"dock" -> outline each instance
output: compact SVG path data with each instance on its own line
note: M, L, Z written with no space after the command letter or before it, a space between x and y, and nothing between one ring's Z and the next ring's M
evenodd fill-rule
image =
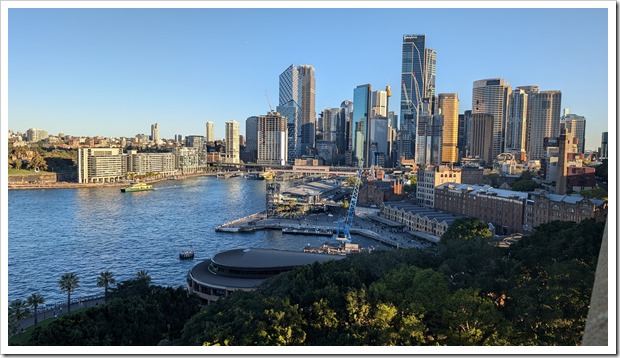
M280 230L284 233L291 234L332 236L338 229L338 225L337 218L323 214L313 214L301 219L295 219L267 217L265 212L259 212L229 222L219 226L215 230L219 232L239 233L252 232L258 230ZM363 236L396 248L423 248L431 244L424 240L419 239L414 235L401 229L396 229L367 219L362 217L356 217L354 225L350 230L351 233Z

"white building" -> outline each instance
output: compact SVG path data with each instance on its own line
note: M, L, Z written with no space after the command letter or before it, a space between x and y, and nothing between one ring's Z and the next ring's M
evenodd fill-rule
M224 159L225 163L236 164L240 163L240 154L239 133L240 135L239 123L233 120L226 122L225 131L225 137L226 147Z
M427 165L418 169L418 174L417 191L416 196L418 204L427 207L434 208L435 191L435 187L445 183L461 183L461 169L452 167L451 165Z
M277 112L270 112L265 116L258 116L257 121L257 136L258 140L257 155L257 164L272 165L286 165L288 157L288 148L287 125L286 118Z
M122 178L124 176L122 158L122 148L78 148L78 183L112 182Z

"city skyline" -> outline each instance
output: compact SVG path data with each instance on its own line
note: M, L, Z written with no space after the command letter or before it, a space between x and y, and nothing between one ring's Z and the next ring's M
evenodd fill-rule
M245 133L245 120L251 116L265 115L277 103L279 76L290 64L314 66L316 79L316 114L352 99L355 87L368 83L380 89L390 84L394 91L389 110L399 114L402 41L405 34L425 34L427 47L437 51L436 93L458 93L461 113L471 108L473 82L484 79L502 78L513 87L535 85L545 90L562 91L562 107L587 119L586 150L600 146L601 132L609 131L608 57L616 52L608 50L607 9L562 8L540 9L325 9L21 9L11 8L8 17L9 130L24 131L29 128L42 128L52 134L62 132L78 136L128 137L148 132L151 125L158 122L160 138L173 138L175 134L203 136L206 122L215 122L215 139L224 138L225 122L234 120L240 124L240 133ZM364 36L351 36L353 27L359 20L370 25ZM279 26L258 26L266 18L277 18ZM298 31L281 29L311 28L312 32L299 37ZM325 22L332 26L315 26L313 21ZM415 25L409 25L405 19L416 17ZM488 31L502 25L507 31ZM377 50L368 52L369 43ZM389 19L386 25L376 19ZM357 60L365 54L367 61ZM551 23L548 18L562 19ZM531 40L539 38L555 41Z

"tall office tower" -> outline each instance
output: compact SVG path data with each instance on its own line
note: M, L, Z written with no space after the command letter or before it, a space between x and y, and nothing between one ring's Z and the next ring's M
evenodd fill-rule
M371 106L371 110L370 117L380 116L387 117L388 113L389 97L391 97L391 90L390 86L386 86L386 90L379 90L372 92Z
M559 149L559 153L555 193L562 195L566 194L567 188L567 171L568 153L570 152L570 148L574 145L574 141L577 137L572 133L569 132L567 128L562 128L560 135L558 139Z
M258 153L257 164L272 165L285 165L288 159L287 148L288 144L287 135L287 120L280 113L271 111L267 115L258 117L257 123Z
M480 158L480 161L487 165L492 165L493 160L496 156L493 155L493 139L495 118L492 114L484 113L472 114L471 121L471 126L469 142L470 143L469 156Z
M389 111L388 114L388 122L392 129L397 130L398 128L398 115L396 115L394 111Z
M403 35L402 58L401 93L400 116L401 122L400 129L399 148L400 156L409 159L414 159L416 127L420 104L423 98L431 98L435 96L436 56L436 51L426 47L426 40L425 35Z
M608 132L602 132L601 143L601 145L599 157L602 159L607 159L608 157Z
M301 120L302 124L301 133L302 138L301 139L302 152L306 154L311 154L315 146L316 113L315 108L316 86L315 81L315 69L309 65L300 65L298 69L299 73L300 96L301 102Z
M370 145L368 166L375 165L385 167L389 160L390 156L388 142L388 130L389 126L387 117L376 115L370 119L369 126L369 143Z
M294 153L293 157L298 157L314 148L314 135L316 118L315 107L315 72L313 67L309 65L303 65L296 67L293 63L279 76L279 104L277 107L277 111L287 118L288 136L295 139L294 142L290 139L289 149L289 153ZM290 148L292 143L294 143L294 147Z
M295 158L301 156L301 105L299 93L299 76L298 71L295 65L291 65L283 72L279 75L279 104L276 109L282 115L287 118L288 140L288 163L293 163Z
M561 105L561 91L533 91L528 94L528 120L527 127L528 127L526 144L528 157L531 160L536 160L543 159L545 154L543 146L544 138L551 137L555 138L559 136Z
M368 163L369 154L368 153L368 140L369 140L367 131L370 118L370 111L372 87L370 84L356 86L358 87L354 89L353 110L353 126L354 130L353 135L353 146L354 162L364 161L364 163Z
M585 140L586 118L575 114L565 114L562 118L560 125L561 128L566 128L572 135L572 136L577 138L577 145L579 153L585 153Z
M258 153L258 116L251 116L246 119L245 129L246 133L246 139L245 152L249 153L249 160L253 162L257 161Z
M505 151L514 153L512 154L526 152L527 124L528 102L528 94L522 87L517 87L510 96L508 110L508 119L506 131L506 140Z
M465 110L463 116L463 121L462 126L459 127L460 128L462 127L462 133L459 133L462 139L462 154L461 158L465 158L471 156L471 142L472 134L471 136L472 124L472 110Z
M209 121L207 122L206 123L206 141L209 142L213 143L215 139L214 138L214 123L210 121Z
M420 166L428 164L439 165L442 159L442 143L444 120L443 115L432 115L432 99L423 99L420 109L418 119L416 142L415 160L416 164Z
M336 133L335 137L337 154L336 155L336 161L340 164L345 164L345 156L347 152L351 153L351 144L350 117L351 119L353 108L353 104L351 100L346 100L341 103L336 121Z
M325 141L332 142L336 142L336 140L338 129L338 122L339 118L340 108L327 108L323 111L321 126L321 139Z
M154 143L158 144L160 141L159 132L158 123L156 123L151 125L151 139Z
M444 93L438 95L438 102L439 114L443 115L442 153L441 163L456 163L458 160L458 137L459 101L457 93Z
M240 162L239 130L239 123L233 120L232 120L225 123L225 137L226 145L225 154L224 158L226 163L236 164Z
M346 100L341 103L340 107L341 113L341 118L343 117L345 121L345 152L352 152L353 148L352 144L353 136L353 102L350 100Z
M507 120L507 110L509 98L511 92L510 83L506 82L503 78L489 79L479 80L474 82L472 100L472 114L476 114L485 113L493 115L494 120L493 125L493 150L492 155L494 158L504 151L505 131Z
M465 116L464 114L459 114L458 117L458 139L457 144L459 160L460 162L460 159L465 157L466 132L467 128L466 129Z

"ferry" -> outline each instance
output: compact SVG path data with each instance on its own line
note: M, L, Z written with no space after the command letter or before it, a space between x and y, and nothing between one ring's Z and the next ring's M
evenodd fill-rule
M126 192L133 192L146 191L155 190L152 186L145 183L135 183L129 187L125 188L121 188L121 192L125 193Z
M354 253L368 252L372 251L369 249L367 250L362 248L357 244L347 242L343 242L338 245L333 245L327 242L326 242L320 247L311 247L310 244L303 250L304 252L319 253L337 255L346 255Z
M263 172L259 173L257 179L260 180L273 180L274 176L275 178L275 173L270 171L266 171L268 172Z

